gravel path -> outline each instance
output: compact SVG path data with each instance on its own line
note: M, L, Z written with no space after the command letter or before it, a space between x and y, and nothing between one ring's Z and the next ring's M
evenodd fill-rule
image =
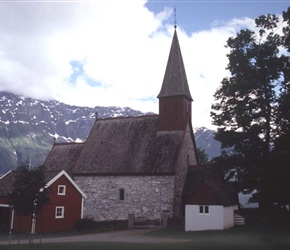
M175 239L161 238L149 237L145 235L148 232L152 231L152 229L138 229L136 230L124 230L108 232L92 234L63 237L53 238L42 238L42 243L46 243L69 242L109 242L107 241L114 242L120 242L143 243L178 243L188 241L186 240ZM0 245L4 245L8 244L7 240L5 241L0 241ZM20 244L24 244L28 243L28 240L21 240ZM18 241L15 240L10 243L14 244L18 244ZM39 239L35 238L34 243L38 243Z

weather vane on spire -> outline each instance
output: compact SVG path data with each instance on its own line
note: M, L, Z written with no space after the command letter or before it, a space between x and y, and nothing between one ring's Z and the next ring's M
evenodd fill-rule
M176 30L177 25L176 14L176 5L174 8L174 27Z

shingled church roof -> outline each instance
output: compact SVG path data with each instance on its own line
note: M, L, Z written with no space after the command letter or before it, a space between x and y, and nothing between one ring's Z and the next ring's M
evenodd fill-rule
M158 132L158 115L146 116L120 118L98 119L95 123L88 137L81 154L74 169L74 174L173 174L175 165L183 135L183 131L162 132Z
M181 96L185 96L192 101L192 99L189 88L188 84L184 65L178 39L176 30L175 29L173 38L169 56L165 73L160 93L159 92L158 98L163 97Z
M47 172L49 172L51 176L53 176L63 170L65 170L68 174L72 174L72 169L80 154L84 146L84 143L55 143L44 163L44 165L46 168Z

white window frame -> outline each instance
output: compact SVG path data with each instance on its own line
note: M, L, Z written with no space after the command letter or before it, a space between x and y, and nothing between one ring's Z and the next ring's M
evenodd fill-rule
M58 195L66 195L66 186L64 185L58 185ZM60 188L63 188L63 192L60 192Z
M55 209L55 218L59 219L60 218L64 218L64 206L57 206ZM60 216L59 214L58 216L59 208L61 213Z
M199 214L208 215L209 213L209 206L207 205L200 205L199 208Z

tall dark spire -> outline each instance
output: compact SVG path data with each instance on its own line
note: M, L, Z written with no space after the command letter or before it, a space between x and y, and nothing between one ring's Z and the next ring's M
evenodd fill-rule
M183 61L181 52L177 35L176 29L175 28L172 42L169 56L165 73L160 93L159 92L158 98L165 97L180 96L184 96L192 102L192 99L189 88Z
M159 100L159 131L169 131L184 130L187 125L191 120L191 107L192 99L189 88L186 75L182 57L178 39L176 29L175 27L171 48L164 77L162 85L161 90L158 96Z

